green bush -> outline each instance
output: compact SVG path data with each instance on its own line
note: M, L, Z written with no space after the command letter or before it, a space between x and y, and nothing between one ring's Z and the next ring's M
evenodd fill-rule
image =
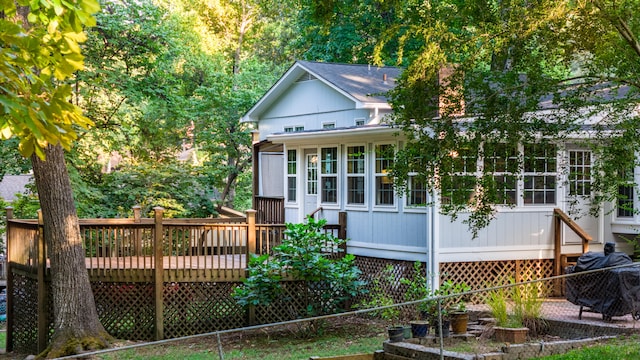
M306 223L296 224L286 223L285 237L280 245L273 248L273 254L251 257L248 267L248 276L242 284L234 289L233 297L243 306L258 305L268 305L278 300L287 305L291 303L285 296L282 286L284 278L304 282L305 293L296 295L305 299L307 305L306 309L290 309L290 313L298 317L308 317L342 311L346 301L364 292L364 284L360 279L360 270L354 265L355 257L349 254L339 257L330 257L331 253L341 251L340 247L346 240L339 239L323 230L326 220L316 220L309 217Z

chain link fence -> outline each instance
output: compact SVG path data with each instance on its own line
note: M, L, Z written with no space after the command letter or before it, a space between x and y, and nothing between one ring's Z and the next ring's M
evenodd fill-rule
M410 305L414 310L415 319L408 321L412 334L402 336L390 334L390 340L383 344L383 351L378 355L377 359L521 359L539 358L545 356L565 353L572 349L600 343L608 339L639 333L638 324L640 317L640 264L629 261L618 261L616 253L609 256L588 253L579 259L578 263L565 269L566 275L517 283L512 279L507 278L498 283L484 289L430 298ZM482 300L473 304L465 303L470 298ZM429 324L426 334L420 327ZM560 297L549 296L558 293L564 294Z

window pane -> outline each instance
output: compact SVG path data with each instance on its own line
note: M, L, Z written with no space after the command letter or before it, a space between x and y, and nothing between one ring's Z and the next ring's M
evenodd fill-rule
M389 170L393 163L393 146L386 144L384 145L376 145L376 149L375 156L376 157L375 164L376 169L375 172L379 174L385 173Z
M385 176L376 176L376 205L394 205L394 198L393 183Z
M337 174L337 148L323 148L321 151L321 165L322 163L321 170L322 174Z
M337 177L323 177L322 180L323 185L322 190L322 202L329 203L337 203Z
M290 174L296 174L297 172L296 154L296 150L288 150L287 155L287 173Z
M352 174L364 174L365 170L365 155L364 146L353 146L347 148L347 173Z
M427 193L425 184L422 182L417 180L417 177L411 176L409 179L409 195L407 201L407 205L412 206L423 206L427 204Z
M288 177L288 201L291 202L295 202L296 200L296 195L297 191L296 186L296 177Z
M315 154L307 155L307 195L317 195L317 157Z
M347 202L350 204L364 204L364 177L359 176L357 177L348 177L347 182Z
M474 176L465 176L443 176L441 185L442 201L443 204L460 205L468 204L473 194L476 180Z
M570 195L587 196L591 195L591 178L590 174L591 166L591 151L569 151L569 183Z
M618 186L617 215L619 217L633 217L635 212L634 201L634 173L633 168L628 169L621 174L624 180L626 179L627 184L622 185Z

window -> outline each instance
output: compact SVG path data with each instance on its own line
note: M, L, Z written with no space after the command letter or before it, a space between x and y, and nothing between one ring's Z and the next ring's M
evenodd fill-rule
M364 126L365 124L365 119L363 118L357 118L355 119L354 120L355 126Z
M469 203L473 195L476 184L477 158L476 151L469 149L462 149L450 153L448 158L444 160L442 166L443 168L441 180L441 195L443 204L454 205L464 205Z
M633 168L623 171L622 177L627 182L618 186L617 214L617 217L622 218L633 218L635 212L634 203L634 175Z
M304 126L288 126L284 127L284 132L297 132L304 131Z
M349 146L347 149L347 204L365 204L365 146Z
M483 147L483 163L485 173L491 174L496 191L496 195L495 204L512 205L517 204L517 188L518 156L518 149L516 145L501 143L485 143Z
M331 148L321 148L321 176L320 180L322 185L321 194L321 202L326 203L337 203L337 150L336 146Z
M288 202L296 202L297 190L297 150L288 150L287 153L287 196Z
M375 192L376 196L375 203L377 205L394 205L393 179L387 175L393 163L393 146L388 144L376 145L375 150Z
M326 122L328 123L323 123L322 125L322 129L335 129L335 122Z
M591 195L591 151L569 151L569 194L573 196L587 196Z
M427 203L427 192L426 185L424 181L420 181L417 176L413 175L409 175L408 182L408 189L407 206L425 206Z
M528 205L549 204L556 204L556 181L557 171L556 146L552 144L525 144L524 149L524 203Z
M317 154L307 154L307 185L306 187L307 195L317 195L318 177L318 173Z

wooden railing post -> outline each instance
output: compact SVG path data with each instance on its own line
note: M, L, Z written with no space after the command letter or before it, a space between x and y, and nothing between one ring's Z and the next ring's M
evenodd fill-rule
M136 256L141 256L142 254L142 231L139 227L135 230L134 247L134 252ZM139 224L141 221L141 206L137 205L136 205L132 207L132 208L134 216L134 223Z
M562 228L561 224L562 224L559 214L555 213L553 218L554 224L554 276L559 276L561 273L561 234Z
M246 211L247 225L247 262L250 254L256 254L257 252L256 226L256 210L250 209Z
M46 260L46 250L44 236L44 225L42 211L38 209L38 236L36 248L37 283L38 299L38 313L37 317L38 325L38 352L42 352L46 349L48 341L48 325L49 321L48 310L49 309L47 292L45 280L46 269L47 265Z
M6 215L6 237L7 255L6 259L7 273L7 281L6 285L7 291L7 306L6 347L7 352L10 352L14 350L13 345L13 274L11 264L12 259L13 261L12 252L14 248L11 224L9 220L13 219L13 207L5 207Z
M162 340L164 337L163 331L164 333L163 325L164 321L163 316L163 286L164 282L163 275L163 226L163 215L164 209L161 207L154 207L154 264L155 265L154 272L154 286L155 298L154 302L155 306L155 340Z
M248 269L248 265L251 254L256 254L257 249L256 238L256 210L251 209L246 211L247 227L247 234L246 259L246 265L244 269ZM255 306L251 305L247 307L246 320L249 326L256 324L256 319ZM247 270L245 277L249 275Z
M345 240L347 239L347 212L339 212L338 217L338 223L339 227L338 234L338 238ZM341 246L341 247L343 251L342 253L343 255L347 253L347 245L345 241Z

